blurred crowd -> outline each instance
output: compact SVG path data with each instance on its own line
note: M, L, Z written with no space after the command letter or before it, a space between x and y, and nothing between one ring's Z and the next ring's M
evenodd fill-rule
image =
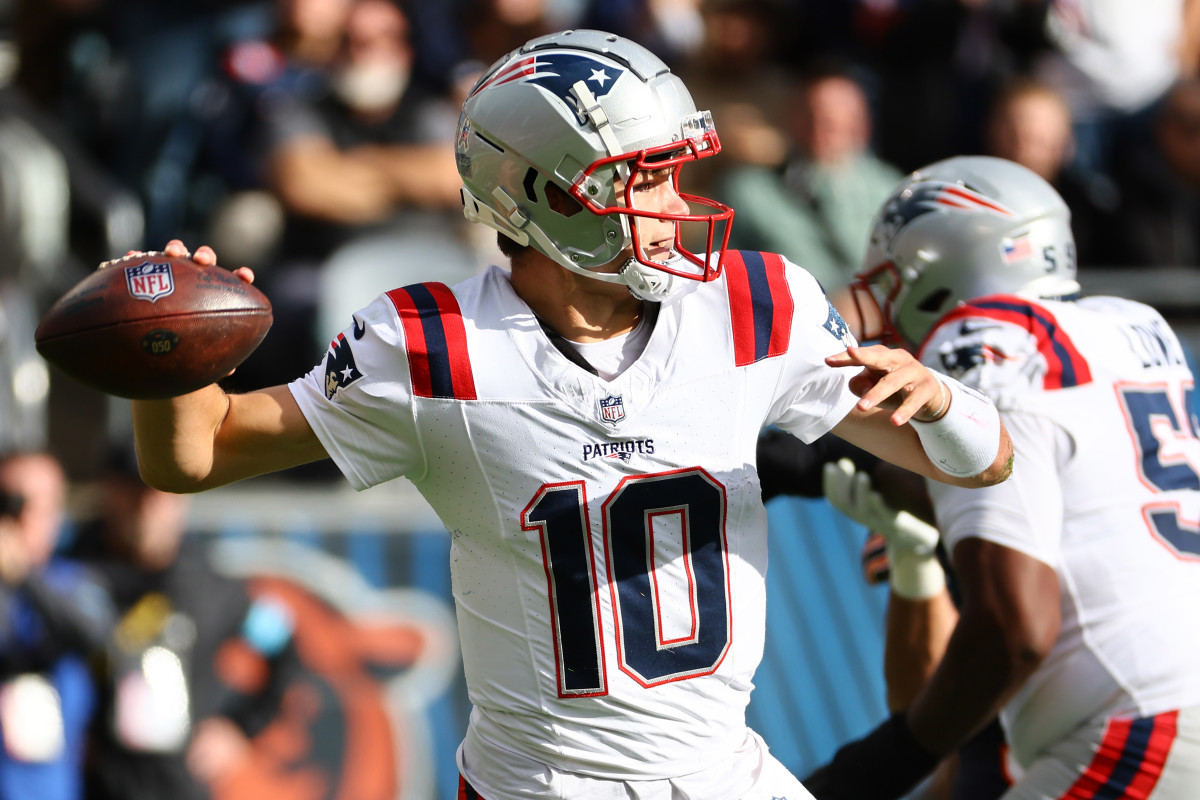
M289 380L312 367L355 310L380 291L420 280L456 281L500 259L492 233L462 219L451 146L459 103L485 65L537 34L574 26L609 30L646 44L684 76L700 108L712 109L726 153L689 173L689 188L731 203L737 211L731 241L737 247L780 252L813 272L830 293L846 285L859 265L872 212L905 172L939 157L984 152L1020 161L1051 181L1072 207L1081 267L1087 270L1200 265L1200 0L839 0L98 0L5 0L0 3L0 227L0 372L12 379L0 394L0 446L48 447L65 454L72 475L95 469L119 412L45 371L26 334L51 301L100 261L132 249L158 249L171 237L214 245L223 266L251 265L275 307L275 325L257 353L229 380L234 390Z
M0 796L10 800L206 800L248 765L252 740L279 714L290 679L299 674L290 618L282 602L268 595L252 596L248 584L216 572L196 538L185 536L188 498L148 488L138 477L131 449L114 449L105 460L91 503L68 503L69 483L60 461L44 451L0 455Z

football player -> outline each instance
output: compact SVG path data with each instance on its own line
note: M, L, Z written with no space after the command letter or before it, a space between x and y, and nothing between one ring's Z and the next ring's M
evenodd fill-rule
M1118 798L1173 800L1196 797L1200 781L1200 485L1200 430L1191 405L1194 381L1178 338L1154 308L1116 297L1080 297L1068 208L1048 183L1024 167L996 158L960 156L919 169L900 186L877 215L858 297L869 298L886 327L882 333L996 401L1020 459L1012 480L974 492L929 482L936 518L962 592L961 613L934 672L909 705L867 736L845 746L805 783L819 800L896 798L998 713L1020 774L1004 800Z
M357 489L406 475L435 509L452 537L451 570L472 715L458 755L463 798L801 798L809 796L745 724L744 712L763 647L767 523L754 463L757 434L771 423L809 442L828 431L933 480L970 488L1002 482L1011 469L1011 449L993 404L894 348L858 346L811 276L776 255L725 251L731 208L680 192L680 168L721 151L714 123L662 61L637 44L600 31L568 31L533 40L488 68L464 102L455 144L466 215L497 230L511 263L451 287L431 282L394 289L354 315L315 370L287 385L232 396L215 385L173 400L133 402L135 433L146 482L173 491L195 491L317 459L332 458ZM195 260L214 265L212 249L199 248Z

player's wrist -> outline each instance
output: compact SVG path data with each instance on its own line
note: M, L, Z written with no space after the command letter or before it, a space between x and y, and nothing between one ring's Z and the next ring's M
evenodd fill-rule
M941 417L929 422L923 422L913 419L911 423L918 436L927 455L940 470L955 477L965 478L981 474L992 465L1000 449L1002 427L996 407L983 395L968 388L954 379L939 374L938 378L943 382L950 395L949 406Z
M950 404L951 398L950 394L947 389L946 383L935 376L938 384L940 393L939 404L933 411L923 411L912 418L916 421L928 423L935 422L943 417L948 410Z

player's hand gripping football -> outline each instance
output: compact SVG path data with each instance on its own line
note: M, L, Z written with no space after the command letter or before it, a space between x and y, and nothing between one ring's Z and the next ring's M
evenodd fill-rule
M849 382L849 387L860 399L858 405L861 410L868 410L876 406L892 410L891 421L895 426L903 425L911 419L927 422L940 418L948 408L946 389L936 375L904 350L883 345L874 345L867 347L851 347L842 353L827 357L825 362L832 367L860 366L864 369Z
M172 398L188 394L229 375L260 343L273 322L270 300L252 285L254 274L247 268L229 271L219 268L212 248L202 247L193 255L180 240L172 240L163 251L132 251L121 258L105 262L64 294L45 312L33 336L41 357L79 382L109 394L139 400Z
M834 463L825 463L823 475L823 491L828 500L837 510L883 536L890 565L889 578L894 592L908 599L924 599L940 593L945 586L945 573L937 559L936 548L939 536L937 529L908 512L892 508L874 488L868 473L857 471L851 459L843 458Z
M211 247L204 245L198 248L194 253L190 253L184 243L178 239L171 239L162 251L151 251L144 253L132 250L127 252L122 258L105 261L99 265L97 269L106 269L137 255L155 255L162 253L172 257L189 258L202 266L215 267L218 263L215 252ZM229 270L246 283L253 283L255 276L251 269L245 266Z

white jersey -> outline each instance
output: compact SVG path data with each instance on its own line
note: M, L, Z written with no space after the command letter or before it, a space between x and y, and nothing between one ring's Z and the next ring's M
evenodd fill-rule
M921 348L921 361L983 391L995 401L1015 444L1014 472L1009 482L980 490L963 490L930 483L941 531L949 550L964 537L979 537L1018 550L1055 568L1060 582L1062 623L1059 637L1048 657L1001 713L1017 761L1027 766L1043 749L1085 722L1111 716L1145 717L1200 703L1200 446L1192 404L1193 378L1177 338L1157 312L1146 305L1110 297L1092 297L1073 302L1032 301L998 295L961 306L942 320Z
M611 382L590 374L558 351L498 267L450 289L440 284L420 284L389 292L355 315L352 325L334 341L323 365L290 386L301 409L327 451L354 486L361 489L404 474L432 505L452 537L451 568L467 686L474 707L462 755L469 764L486 763L480 752L511 752L559 770L608 779L633 780L675 777L710 767L746 742L745 710L764 645L766 521L755 464L756 439L763 425L775 424L810 442L844 418L856 400L846 385L857 369L831 369L823 361L854 341L813 278L776 255L730 252L723 277L664 302L642 356ZM489 776L472 772L467 778L487 797Z

